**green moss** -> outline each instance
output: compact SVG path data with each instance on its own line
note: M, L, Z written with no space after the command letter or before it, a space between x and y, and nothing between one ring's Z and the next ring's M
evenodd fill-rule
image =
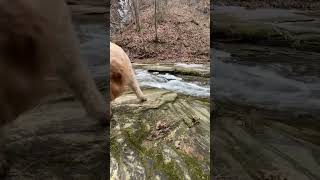
M128 148L137 153L137 161L141 161L146 170L147 179L152 179L157 174L168 178L169 180L184 179L184 173L177 162L174 159L168 163L164 163L163 148L163 143L167 143L167 141L162 142L163 138L150 142L150 145L144 146L143 144L150 135L150 131L146 124L149 124L153 130L157 121L164 121L169 122L172 129L177 130L175 136L184 136L187 127L181 124L182 122L181 117L184 117L185 113L180 114L178 110L187 108L191 108L187 105L183 106L184 104L180 102L181 98L186 99L188 104L193 103L194 98L183 95L176 97L176 94L169 92L167 94L165 91L159 99L163 104L154 109L147 108L140 110L137 114L131 113L134 109L124 105L125 108L117 108L115 114L117 114L117 122L122 124L129 123L129 121L134 120L130 127L120 129L121 133ZM202 170L201 165L197 164L188 166L188 171L193 168L192 172L195 174L192 179L204 179L205 175L198 172ZM111 151L116 157L121 156L121 144L117 143L116 139L111 139ZM209 106L208 99L199 98L195 103L201 106ZM194 159L189 162L190 165ZM147 91L153 91L152 89ZM181 125L181 127L176 127Z
M165 164L164 161L164 159L162 153L159 149L151 149L146 151L145 152L145 156L150 158L153 159L154 163L154 169L161 172L165 174L169 180L172 180L183 179L182 173L183 174L177 164L173 161L170 162Z
M154 171L158 171L162 173L166 176L167 176L169 180L173 180L180 179L182 178L178 176L182 174L178 168L178 166L173 162L169 162L171 163L164 164L164 159L161 151L158 149L150 148L152 149L147 149L142 146L141 145L146 138L147 138L150 133L146 128L147 127L141 123L143 122L136 124L138 125L136 126L141 128L137 131L133 131L129 129L124 130L123 133L126 137L126 141L129 147L133 149L135 151L139 153L139 156L143 161L146 165L148 159L151 159L154 163L153 162L153 167L151 171L147 172L147 177L152 177ZM147 112L150 116L154 116L156 112L152 111Z
M149 136L150 132L150 131L146 129L146 124L141 121L137 122L131 127L126 129L122 129L122 133L125 137L126 141L131 148L133 148L133 150L136 150L140 152L140 153L144 151L142 146L141 145L145 139Z
M150 159L154 162L153 165L152 169L146 172L146 176L151 178L153 175L154 171L158 171L164 174L170 180L182 179L179 175L183 174L182 173L174 162L170 162L166 164L164 164L164 159L162 154L160 150L158 149L152 148L147 150L147 149L142 146L141 147L142 142L147 136L147 131L142 131L136 134L137 133L131 133L127 131L126 133L128 146L134 150L139 153L140 160L141 160L146 164L148 159Z
M111 153L114 157L115 158L119 161L120 160L121 152L121 146L116 142L115 138L111 138L110 141L110 151Z
M179 153L181 157L182 157L186 164L188 168L191 178L192 179L199 179L209 180L210 178L210 173L206 174L205 173L203 170L202 166L200 165L199 161L198 161L191 157L182 153Z
M178 175L180 175L183 173L178 171L180 170L176 167L178 165L172 161L170 162L166 164L162 164L159 168L161 170L167 175L169 180L183 179L182 178L182 177Z

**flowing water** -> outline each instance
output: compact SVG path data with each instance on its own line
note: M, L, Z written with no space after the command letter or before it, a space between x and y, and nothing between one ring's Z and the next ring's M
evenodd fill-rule
M84 60L88 65L90 70L93 74L95 78L105 78L105 74L107 73L106 63L107 64L107 47L106 39L107 41L105 28L103 25L95 24L82 24L77 27L77 31L80 35L81 43L81 54ZM150 73L145 70L137 69L136 71L137 79L142 87L153 87L172 91L187 95L195 96L200 97L210 97L210 89L209 85L204 85L195 81L188 81L183 78L185 77L179 77L169 74L160 74ZM205 68L201 65L197 64L179 64L178 62L177 66L192 68Z
M215 58L213 74L218 78L213 80L213 93L217 98L230 99L243 103L252 104L256 104L264 107L288 109L301 109L311 111L317 111L320 106L320 77L311 82L305 82L285 77L280 74L271 66L261 66L263 65L249 66L223 61L231 58L230 53L218 50L213 50ZM85 24L77 28L82 40L81 47L81 54L88 64L91 71L96 78L102 78L106 73L107 49L105 27L103 25L91 24ZM150 73L145 70L137 69L136 72L137 78L141 85L147 87L155 87L193 96L210 97L210 89L209 85L205 85L194 82L187 81L184 77L179 77L169 74L162 74ZM179 66L197 68L201 68L201 65L196 65L176 64ZM97 47L106 47L106 48L95 48Z
M184 79L184 77L178 77L174 75L168 73L164 74L155 73L151 73L146 70L137 69L136 72L136 76L139 83L142 87L153 87L161 89L165 89L168 90L187 95L201 97L210 97L210 86L208 85L201 85L195 81L191 82ZM191 66L199 67L199 65L188 65Z
M116 20L110 24L110 31L113 32L118 30L122 28L131 20L132 16L130 12L131 5L131 1L127 0L117 0L116 3L117 4L112 4L112 8L115 8L115 11L111 12L111 16L113 16L115 17L111 19L118 19Z

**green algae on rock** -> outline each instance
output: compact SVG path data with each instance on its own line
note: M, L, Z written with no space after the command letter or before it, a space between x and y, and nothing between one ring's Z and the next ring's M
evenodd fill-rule
M144 89L144 93L149 100L140 104L133 94L128 93L120 97L113 102L114 119L111 124L111 143L113 148L111 148L111 179L118 179L134 177L140 179L209 179L210 174L210 170L209 166L210 162L209 158L210 146L210 129L209 106L208 99L198 98L175 93L166 90L149 88L151 89Z

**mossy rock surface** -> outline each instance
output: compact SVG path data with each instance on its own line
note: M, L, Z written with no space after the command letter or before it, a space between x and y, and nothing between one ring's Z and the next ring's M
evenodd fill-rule
M169 91L158 89L144 89L143 91L148 99L146 102L139 102L132 93L125 94L117 99L113 103L113 111L114 115L111 127L111 179L131 179L129 178L142 179L209 179L210 171L209 165L210 139L210 131L209 104L207 99L202 99L181 95Z

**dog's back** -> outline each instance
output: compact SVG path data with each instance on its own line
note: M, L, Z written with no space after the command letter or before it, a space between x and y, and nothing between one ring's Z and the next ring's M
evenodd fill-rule
M134 71L132 67L131 62L129 58L122 48L115 44L110 42L110 90L111 100L113 100L119 96L121 95L121 93L125 91L127 86L131 87L139 99L143 101L146 100L140 88L136 79Z
M121 95L121 93L126 90L125 89L128 83L129 79L129 72L130 70L128 64L128 58L124 51L119 46L115 44L110 42L110 90L111 100L113 100L117 97Z

